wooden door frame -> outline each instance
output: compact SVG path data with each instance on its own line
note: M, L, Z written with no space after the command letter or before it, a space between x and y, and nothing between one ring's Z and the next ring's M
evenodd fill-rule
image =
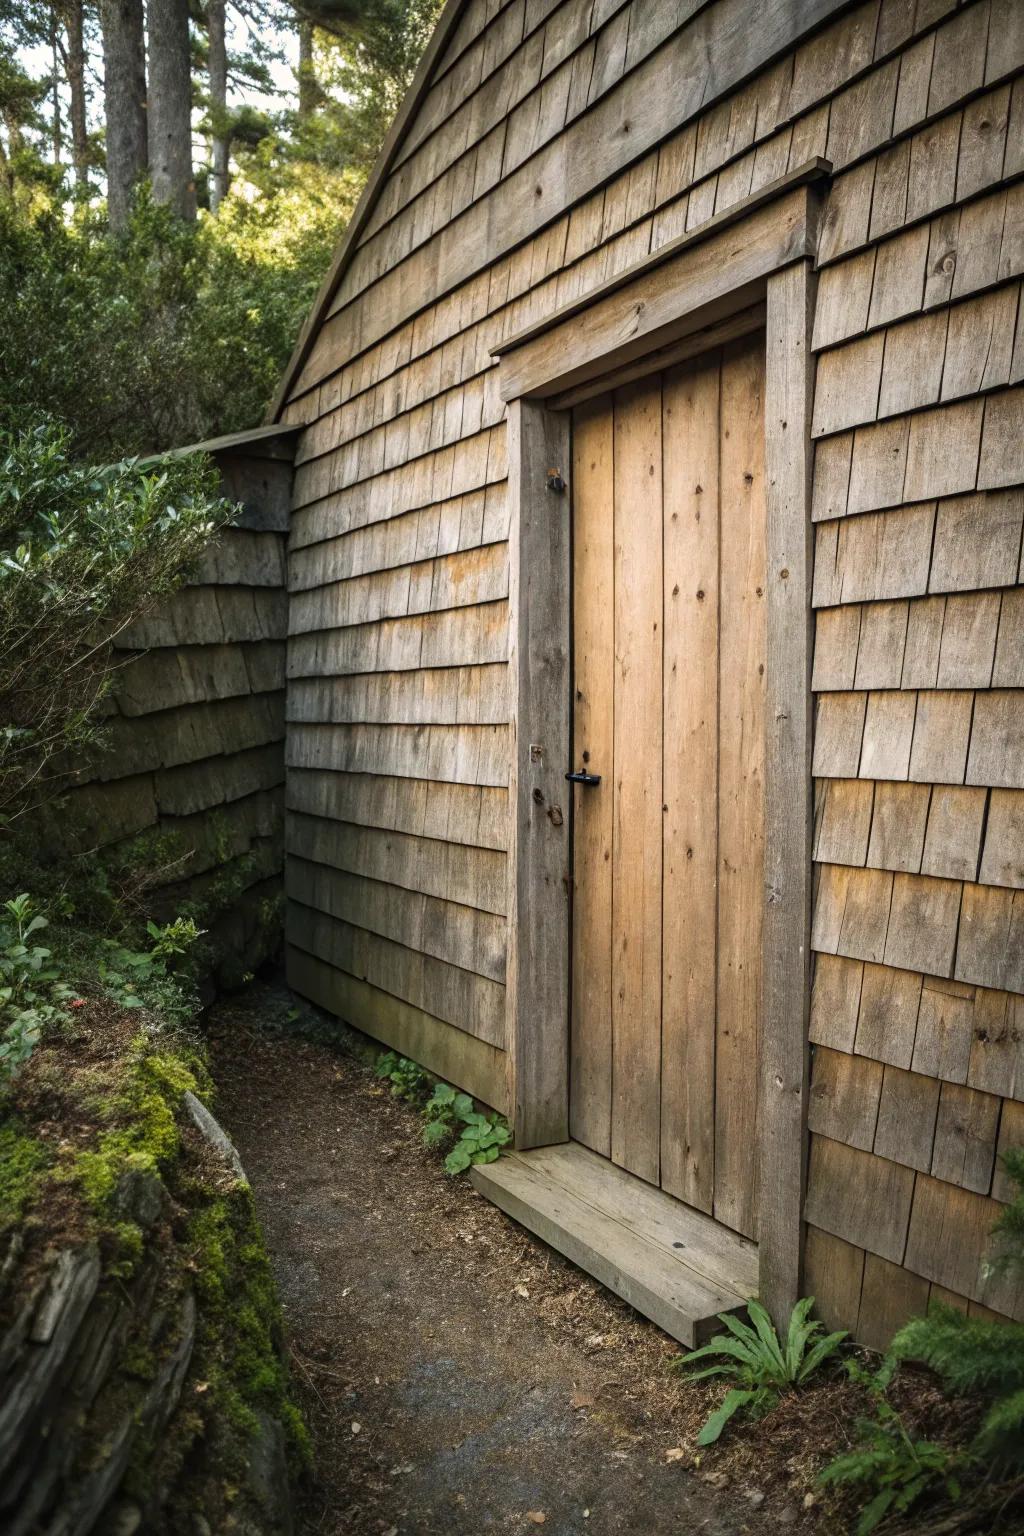
M570 829L571 659L571 402L649 364L651 372L720 343L735 317L763 303L766 341L765 432L767 563L765 886L759 1094L759 1292L776 1318L784 1318L800 1293L806 1153L813 793L811 773L812 539L810 512L814 260L823 186L832 167L817 159L782 178L495 349L508 412L512 757L510 784L507 1023L515 1140L520 1149L569 1139Z

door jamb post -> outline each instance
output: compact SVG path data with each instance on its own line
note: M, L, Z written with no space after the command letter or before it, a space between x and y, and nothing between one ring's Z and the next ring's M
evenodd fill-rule
M506 990L511 1102L516 1146L523 1149L568 1140L570 828L569 790L563 777L570 764L570 639L571 607L570 414L521 398L508 406L510 523L509 528L509 582L511 745L509 828L508 935Z
M803 1264L809 1053L810 950L813 816L811 671L813 640L811 599L813 568L811 501L813 370L811 343L816 282L811 260L803 260L770 275L767 282L765 421L767 569L765 743L765 874L759 1106L759 1295L781 1329L800 1295Z

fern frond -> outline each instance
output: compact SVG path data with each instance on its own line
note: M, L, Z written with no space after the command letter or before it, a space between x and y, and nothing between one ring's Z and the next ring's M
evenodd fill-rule
M926 1317L913 1320L897 1332L890 1350L896 1358L924 1363L939 1375L948 1389L957 1394L979 1391L991 1394L1000 1394L1024 1388L1024 1324L995 1324L984 1319L969 1317L951 1307L938 1306Z
M991 1407L982 1424L974 1445L978 1452L996 1462L1017 1467L1024 1464L1024 1384L1019 1389L998 1399Z

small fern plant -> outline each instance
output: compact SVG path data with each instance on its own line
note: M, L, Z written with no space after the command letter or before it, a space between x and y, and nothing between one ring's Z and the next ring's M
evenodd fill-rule
M674 1362L692 1382L716 1376L735 1382L699 1432L698 1445L706 1446L717 1441L728 1422L740 1411L747 1417L761 1417L777 1405L783 1395L804 1385L824 1363L836 1355L847 1336L845 1330L825 1334L823 1323L810 1317L814 1304L813 1296L799 1300L791 1315L783 1343L765 1309L756 1299L746 1304L752 1326L731 1314L719 1314L719 1320L729 1330ZM688 1369L695 1363L707 1360L712 1362L695 1371Z
M1024 1325L999 1323L968 1316L952 1307L936 1306L928 1316L912 1320L897 1333L890 1348L895 1358L923 1363L935 1372L952 1395L978 1394L987 1400L987 1408L972 1448L977 1455L1001 1469L1024 1468Z
M856 1421L857 1442L851 1451L833 1460L818 1476L822 1486L854 1485L872 1492L858 1517L855 1536L869 1536L887 1516L906 1514L925 1494L942 1486L948 1498L955 1501L961 1493L956 1471L967 1461L964 1455L932 1441L911 1437L886 1393L897 1365L895 1357L887 1354L877 1372L869 1372L852 1359L846 1366L850 1379L869 1393L875 1405L875 1418Z

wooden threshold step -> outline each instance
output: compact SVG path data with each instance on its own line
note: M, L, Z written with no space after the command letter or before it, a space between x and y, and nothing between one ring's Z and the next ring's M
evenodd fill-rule
M489 1164L475 1166L471 1171L472 1183L490 1201L601 1282L683 1344L692 1347L716 1331L716 1314L738 1310L757 1292L758 1270L756 1245L573 1141L523 1152L514 1151Z

